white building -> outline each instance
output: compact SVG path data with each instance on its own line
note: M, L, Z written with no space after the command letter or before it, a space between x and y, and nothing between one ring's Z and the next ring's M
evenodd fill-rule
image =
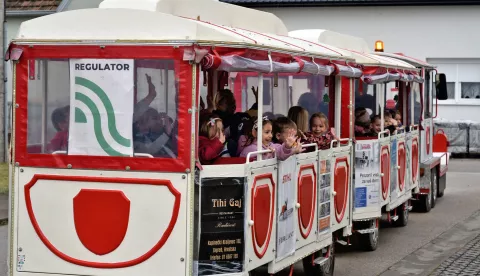
M460 119L480 120L476 115L480 113L480 34L476 28L480 23L480 1L476 0L360 0L228 0L221 0L225 2L258 9L273 13L283 20L289 30L308 29L325 29L361 37L367 40L373 50L375 40L384 40L386 52L400 52L410 56L425 60L438 66L439 71L447 74L449 94L449 101L439 101L439 113L438 117L455 120ZM258 21L261 25L261 17Z

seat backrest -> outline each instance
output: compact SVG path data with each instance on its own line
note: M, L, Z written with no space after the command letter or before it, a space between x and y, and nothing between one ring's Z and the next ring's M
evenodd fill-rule
M447 136L444 133L441 129L437 131L433 138L433 152L441 152L443 153L448 151L448 148L449 144Z

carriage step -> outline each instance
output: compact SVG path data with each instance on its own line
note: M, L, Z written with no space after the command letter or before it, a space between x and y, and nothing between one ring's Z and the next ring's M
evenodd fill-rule
M349 245L346 241L341 240L337 240L336 242L344 246Z
M317 258L312 262L316 265L320 265L321 266L325 264L328 260L330 258L323 257L319 257Z
M397 221L399 217L397 216L392 216L391 219L393 221Z
M370 228L366 229L357 230L355 231L361 234L370 234L375 232L376 228Z

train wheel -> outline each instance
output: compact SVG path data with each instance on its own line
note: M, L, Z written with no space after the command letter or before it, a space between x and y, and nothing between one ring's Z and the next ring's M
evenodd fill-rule
M430 212L431 208L432 208L431 204L432 198L432 188L430 187L428 195L420 195L419 199L415 204L418 209L423 212Z
M357 233L357 239L361 249L365 251L374 251L376 250L378 246L379 230L379 226L378 219L374 220L372 220L371 223L370 227L374 227L374 231L372 233L366 234L361 234Z
M334 240L328 248L326 254L321 251L316 252L306 257L301 261L303 261L304 275L309 276L334 276L335 256L335 243ZM315 265L312 263L314 259L320 256L326 256L328 253L328 260L324 264L320 265Z
M398 220L393 223L395 226L400 227L404 227L408 224L409 212L409 208L408 210L409 205L408 201L398 207L397 208Z
M436 204L437 195L438 189L438 182L437 169L435 168L431 170L431 208L434 208Z

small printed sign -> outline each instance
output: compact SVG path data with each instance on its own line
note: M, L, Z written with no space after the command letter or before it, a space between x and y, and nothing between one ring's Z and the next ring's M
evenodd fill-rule
M245 217L244 196L245 178L239 177L227 177L223 178L207 178L201 179L200 198L201 198L200 215L200 236L198 262L198 275L214 275L232 273L239 273L243 271L244 253L244 249L245 245L244 240L244 221Z

